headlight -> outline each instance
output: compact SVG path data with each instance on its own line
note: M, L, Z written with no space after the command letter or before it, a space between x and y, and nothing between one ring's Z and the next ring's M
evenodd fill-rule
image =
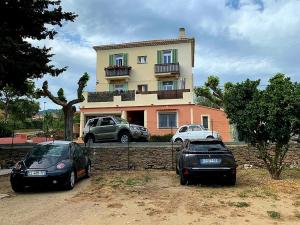
M21 163L22 162L17 162L15 165L15 170L20 170L22 166Z

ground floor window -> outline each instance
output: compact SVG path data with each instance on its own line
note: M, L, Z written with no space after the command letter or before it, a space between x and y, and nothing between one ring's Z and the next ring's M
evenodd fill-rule
M202 124L205 129L209 129L209 117L207 116L202 116Z
M159 128L173 128L177 127L177 112L159 112L158 115L158 124Z

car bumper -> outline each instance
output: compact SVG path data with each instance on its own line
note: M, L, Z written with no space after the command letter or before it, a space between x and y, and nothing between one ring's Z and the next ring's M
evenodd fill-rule
M184 168L182 171L182 172L185 177L195 178L206 177L226 177L231 176L236 174L236 167L194 167L192 168Z
M132 131L131 134L133 139L142 139L149 140L150 136L148 131Z
M58 185L62 185L66 183L69 177L69 171L63 171L61 172L49 172L44 176L28 176L27 177L26 172L12 172L10 177L11 183L16 183L20 184L24 186L45 186Z

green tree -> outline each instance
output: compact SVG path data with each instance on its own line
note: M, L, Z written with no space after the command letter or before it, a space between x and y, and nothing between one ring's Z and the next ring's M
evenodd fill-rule
M57 68L53 65L49 64L53 55L50 52L50 48L34 46L28 41L31 39L39 41L48 38L53 39L57 32L54 30L55 26L61 27L63 21L72 21L75 19L76 15L70 12L62 12L61 2L56 0L2 0L0 3L0 53L0 90L8 86L24 94L27 91L25 83L32 79L41 78L46 74L57 76L67 68Z
M38 113L40 107L39 106L39 102L33 100L27 99L17 99L14 103L9 106L9 113L11 116L11 120L25 122L27 118L31 120L32 116L33 116Z
M223 108L224 97L224 93L228 87L229 88L231 85L231 83L225 83L225 87L223 91L221 87L220 86L220 82L219 77L213 75L209 76L207 82L205 82L204 86L198 87L194 89L195 94L197 98L196 99L197 104L215 108Z
M86 73L84 73L78 82L77 97L77 98L72 100L68 102L64 95L64 91L61 87L57 92L57 96L55 96L49 91L48 87L48 83L46 80L43 84L42 90L39 91L39 94L43 96L47 97L52 100L55 104L62 106L62 108L64 115L64 132L65 140L73 140L73 117L76 110L75 104L79 103L84 101L83 90L86 86L87 83L89 79L89 75Z
M293 82L283 74L279 73L270 79L268 85L264 91L258 88L260 81L253 81L247 80L244 82L232 85L225 93L224 100L225 111L232 124L236 124L240 134L250 143L257 148L259 154L259 158L262 159L272 178L279 179L284 166L284 160L289 149L289 142L292 135L299 134L300 122L300 89L299 84Z

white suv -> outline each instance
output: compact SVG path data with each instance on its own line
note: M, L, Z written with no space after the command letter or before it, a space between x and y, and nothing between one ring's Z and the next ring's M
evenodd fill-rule
M202 139L210 139L208 138L215 139L221 139L221 138L218 132L207 130L201 125L183 125L185 126L181 126L176 132L172 139L173 142L182 142L186 140L190 140L190 141Z

